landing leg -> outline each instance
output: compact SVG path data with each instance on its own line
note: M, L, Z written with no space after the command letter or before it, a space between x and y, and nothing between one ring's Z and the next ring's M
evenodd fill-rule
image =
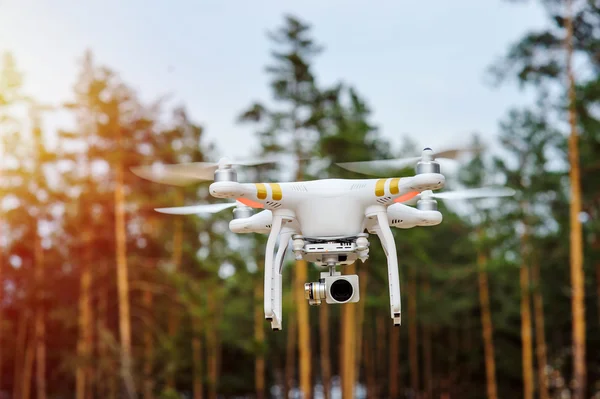
M401 303L400 288L398 264L396 247L393 235L389 225L386 212L377 212L377 225L372 229L375 231L381 242L387 258L391 316L395 325L398 326L401 324Z
M278 316L272 320L271 324L272 330L282 330L282 275L283 263L288 245L293 232L283 228L278 241L278 247L273 269L272 280L272 305L274 314Z
M272 329L277 330L281 330L281 293L282 289L281 282L281 275L279 266L275 261L275 248L282 226L282 216L277 215L273 215L272 226L267 242L265 254L264 281L264 306L265 318L271 322ZM279 302L279 308L276 306Z

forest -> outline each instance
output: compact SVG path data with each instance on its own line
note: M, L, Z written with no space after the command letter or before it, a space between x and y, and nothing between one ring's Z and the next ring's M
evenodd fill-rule
M106 66L89 50L80 57L71 96L58 107L41 103L24 91L19 59L6 52L0 64L0 399L235 398L479 398L600 399L600 135L600 4L593 0L540 0L548 15L548 30L527 32L484 70L496 86L516 85L536 93L535 101L525 107L504 110L498 125L497 148L487 148L465 159L456 173L448 176L447 188L505 185L516 190L515 196L492 201L439 202L445 220L439 226L396 230L403 309L401 328L390 323L386 258L378 240L371 239L370 259L347 266L343 273L360 275L361 301L353 304L310 306L304 296L304 283L318 279L318 270L288 254L284 268L283 331L272 331L263 314L264 235L233 235L228 229L231 210L208 216L175 216L156 213L155 207L220 202L208 195L208 184L175 187L152 183L131 173L133 166L217 160L225 154L210 141L205 127L191 119L185 105L166 106L163 97L146 103L119 75L117 66ZM366 178L338 167L334 163L419 155L421 150L407 137L402 148L394 149L384 137L360 88L342 80L332 85L321 85L314 63L323 50L309 20L286 14L267 36L273 54L265 70L273 97L236 111L238 123L253 127L260 150L248 157L281 156L289 166L256 168L243 174L246 181L308 180L326 178ZM73 122L55 129L44 122L55 114ZM413 175L413 169L392 171L388 177ZM479 147L483 138L474 132L470 142Z

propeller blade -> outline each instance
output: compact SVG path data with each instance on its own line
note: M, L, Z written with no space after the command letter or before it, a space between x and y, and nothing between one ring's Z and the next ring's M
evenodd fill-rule
M204 181L210 181L214 179L214 172L218 167L213 163L197 162L199 163L179 164L174 164L166 165L162 164L142 166L132 167L131 170L134 174L142 178L158 183L179 186L185 186Z
M369 175L377 175L391 171L395 171L410 167L414 167L421 157L413 157L411 158L394 159L380 160L336 163L336 165L353 172Z
M474 154L478 154L483 151L483 147L479 146L477 147L466 147L451 149L447 149L440 152L435 153L435 158L436 160L441 158L454 159L458 158L460 155L468 153Z
M185 186L204 181L213 181L215 172L218 168L220 164L235 166L254 166L279 162L275 159L252 159L237 161L231 161L225 158L217 162L196 162L173 164L158 164L133 167L131 171L138 176L148 180L163 184L179 186Z
M433 192L432 197L446 200L465 199L485 198L513 196L516 192L514 189L506 187L484 187L478 188L434 193Z
M354 162L347 162L337 163L336 165L348 170L359 173L369 175L380 175L396 171L410 167L415 167L416 165L422 158L421 156L417 157L402 158L382 160L378 160ZM447 149L437 153L434 153L434 159L440 163L453 162L460 155L464 153L471 153L481 151L481 148L477 147L463 147L465 148Z
M212 214L217 213L228 208L236 207L236 202L232 203L226 203L206 204L187 206L176 207L162 208L155 208L155 211L166 214L181 215L201 214L205 213Z

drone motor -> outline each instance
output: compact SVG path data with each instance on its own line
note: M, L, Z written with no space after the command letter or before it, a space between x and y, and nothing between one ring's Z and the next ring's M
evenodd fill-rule
M422 153L421 160L417 163L416 168L416 174L431 173L437 173L439 174L441 170L440 165L437 161L434 160L434 154L432 148L426 147Z

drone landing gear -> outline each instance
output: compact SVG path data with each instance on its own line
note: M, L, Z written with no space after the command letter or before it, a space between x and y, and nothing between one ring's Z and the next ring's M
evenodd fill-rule
M387 258L389 289L391 318L393 319L394 326L400 326L401 322L401 302L399 276L397 254L396 246L392 232L390 228L386 211L384 210L377 210L372 213L368 213L367 217L376 222L374 226L369 229L372 232L376 233L380 240Z
M264 305L265 319L271 322L271 327L273 331L277 331L282 330L282 269L284 257L293 231L282 225L293 218L273 212L272 226L267 243L265 256L264 291ZM278 244L277 251L275 255L275 245Z

